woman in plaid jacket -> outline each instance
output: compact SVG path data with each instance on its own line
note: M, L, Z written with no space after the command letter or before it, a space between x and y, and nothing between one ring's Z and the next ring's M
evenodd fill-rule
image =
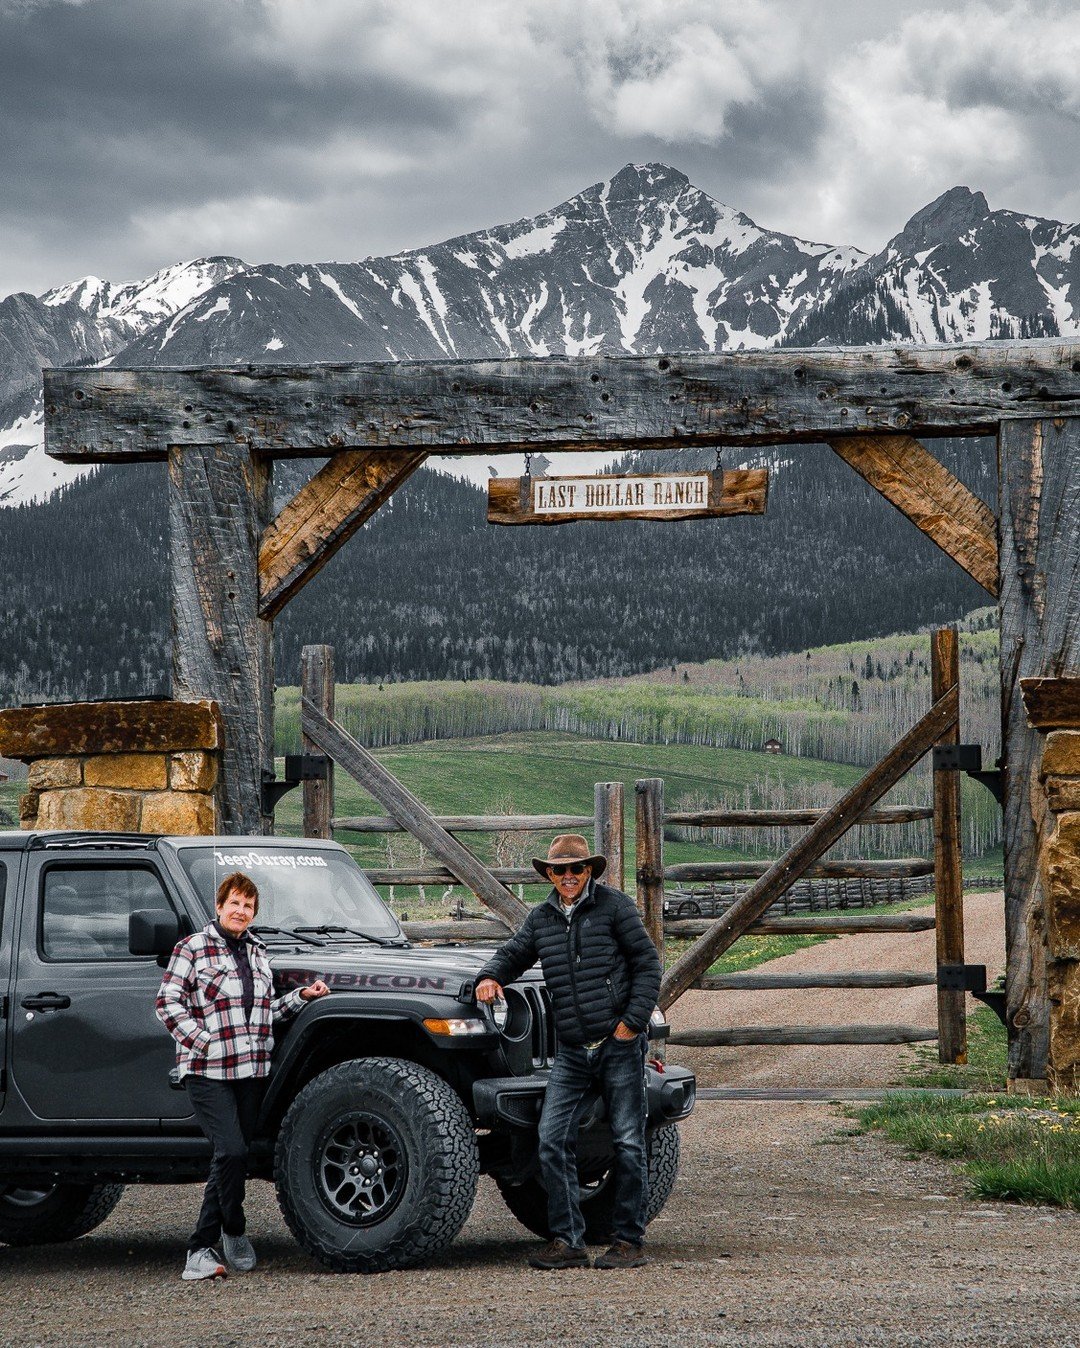
M197 1225L189 1243L184 1280L224 1276L226 1262L239 1272L253 1269L257 1258L246 1233L243 1206L248 1147L254 1131L273 1048L272 1022L294 1015L303 1002L329 993L322 980L277 998L273 997L273 977L264 945L247 930L258 911L258 890L251 879L238 871L224 878L216 894L217 919L176 945L155 1002L157 1015L176 1040L178 1070L186 1085L196 1119L213 1147L213 1160ZM216 1249L221 1242L224 1260Z

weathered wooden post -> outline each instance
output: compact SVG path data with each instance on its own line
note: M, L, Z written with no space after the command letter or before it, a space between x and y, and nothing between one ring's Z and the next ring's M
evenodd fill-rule
M1047 981L1046 904L1039 863L1054 822L1037 779L1043 752L1039 732L1028 724L1020 689L1021 677L1064 677L1080 671L1080 417L1001 420L999 434L1001 680L1005 779L1004 848L1010 1088L1037 1092L1046 1089L1050 1012Z
M960 779L958 771L940 769L933 772L933 784L936 944L938 965L962 965L964 961L964 923L961 844ZM937 992L939 1060L944 1063L963 1063L967 1061L967 1048L965 991L939 988ZM932 701L936 702L959 684L959 652L956 628L936 629L931 638ZM940 736L938 745L955 745L959 743L959 724L958 720Z
M258 570L259 541L271 515L272 461L232 442L213 445L170 446L168 453L170 548L170 586L174 698L181 701L212 700L219 705L223 726L223 752L219 791L222 828L228 834L271 832L273 818L262 811L263 774L273 775L273 683L272 622L259 616L260 592Z
M622 782L595 783L594 792L594 848L608 859L605 881L621 890L625 889L624 832L624 794Z
M304 645L301 655L301 695L316 705L325 716L332 720L335 712L335 689L334 650L331 645ZM325 779L305 780L302 785L303 795L303 833L304 837L331 838L333 834L332 821L334 794L334 762L327 757L327 775ZM302 753L317 755L320 751L305 734L302 738Z
M663 842L664 808L664 784L662 779L642 779L635 782L636 802L636 878L638 906L650 937L663 958L664 943L663 920L664 881Z

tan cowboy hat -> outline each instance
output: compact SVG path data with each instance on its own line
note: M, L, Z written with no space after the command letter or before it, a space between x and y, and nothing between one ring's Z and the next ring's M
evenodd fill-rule
M546 880L548 866L581 863L591 866L593 877L599 877L606 868L606 858L599 854L590 854L589 844L584 836L576 834L558 835L552 842L546 858L532 858L532 865Z

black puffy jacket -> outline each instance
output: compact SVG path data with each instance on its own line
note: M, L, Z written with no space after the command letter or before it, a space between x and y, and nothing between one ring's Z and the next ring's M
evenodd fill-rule
M620 1020L637 1033L646 1029L659 992L662 965L632 899L618 890L593 881L584 895L574 904L569 922L558 894L553 890L546 900L532 909L517 932L503 944L477 976L477 981L490 977L502 985L513 981L539 960L552 999L558 1036L563 1043L578 1046L602 1040L611 1034Z

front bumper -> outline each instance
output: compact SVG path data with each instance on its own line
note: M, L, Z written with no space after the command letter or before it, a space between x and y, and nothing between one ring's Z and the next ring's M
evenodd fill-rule
M479 1126L496 1130L532 1130L537 1126L548 1082L548 1072L530 1075L479 1079L473 1085L473 1105ZM659 1066L649 1063L646 1068L647 1126L653 1129L684 1119L692 1112L696 1101L696 1078L691 1070L678 1066ZM591 1107L587 1108L582 1121L583 1127L600 1122L604 1116L603 1104L598 1095Z

